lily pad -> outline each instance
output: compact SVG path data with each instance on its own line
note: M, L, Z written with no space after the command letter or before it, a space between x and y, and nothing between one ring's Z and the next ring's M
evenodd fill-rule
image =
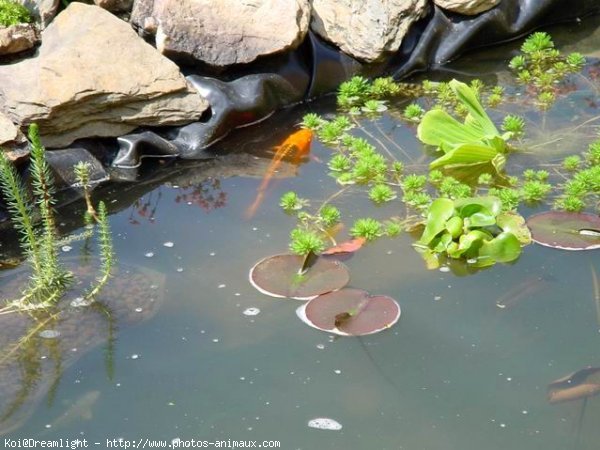
M320 330L344 336L359 336L377 333L391 327L398 321L401 313L400 307L395 300L387 296L372 296L364 290L352 288L345 288L338 291L319 296L297 309L297 314L299 318L309 325Z
M340 289L348 283L350 278L348 270L345 265L336 260L327 260L319 257L305 273L301 274L299 272L304 260L302 256L283 254L268 257L260 261L250 270L249 281L260 292L273 297L282 298L292 298L300 300L309 300L319 295Z
M592 214L584 213L573 213L553 211L534 215L527 220L527 224L531 231L532 235L533 241L541 245L566 250L588 250L600 248L600 217Z

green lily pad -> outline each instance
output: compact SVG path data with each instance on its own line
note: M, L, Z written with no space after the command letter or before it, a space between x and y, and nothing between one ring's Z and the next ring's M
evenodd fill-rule
M296 309L298 317L310 326L327 332L345 336L359 336L377 333L389 328L397 322L401 313L400 307L395 300L387 296L372 296L364 290L352 288L345 288L338 291L319 296Z
M340 289L348 283L350 278L348 270L345 265L337 260L318 258L304 274L298 273L304 261L303 256L285 254L268 257L259 261L249 272L249 282L259 291L267 295L278 298L291 298L301 300L309 300L319 295Z
M592 214L584 213L574 213L553 211L538 214L531 217L527 220L527 225L531 231L533 241L541 245L566 250L590 250L600 248L600 217Z

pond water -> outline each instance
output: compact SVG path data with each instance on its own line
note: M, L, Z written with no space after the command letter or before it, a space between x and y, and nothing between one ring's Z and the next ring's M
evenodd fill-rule
M334 113L334 99L326 99L279 113L259 127L239 133L219 145L227 154L215 162L154 163L154 176L136 185L114 185L101 191L113 211L110 220L120 266L146 270L145 283L163 299L154 312L132 326L116 323L117 333L109 348L102 338L79 344L82 351L54 374L39 376L39 388L32 387L20 410L2 420L15 426L2 438L85 439L103 449L107 439L213 440L279 441L284 449L596 449L600 440L600 397L551 405L546 398L548 383L588 366L600 366L600 313L594 300L592 269L600 271L599 252L564 252L531 244L514 265L500 265L466 276L426 269L408 234L367 245L348 261L352 286L395 297L402 306L402 319L391 330L360 338L336 338L306 326L295 317L298 301L268 298L248 283L248 271L259 258L285 251L294 221L277 206L281 194L292 189L316 204L338 189L326 169L330 151L314 140L310 157L299 165L284 164L252 219L243 217L256 196L274 146L290 134L305 112ZM600 50L599 19L550 30L560 48L581 51L591 58L582 76L574 76L553 108L543 115L512 94L518 88L504 67L519 43L466 56L434 76L439 79L478 77L505 86L513 101L500 108L526 114L528 130L523 152L511 155L507 170L560 161L564 155L584 150L597 135L600 62L592 52ZM410 168L424 167L429 160L411 129L392 108L375 121L363 121L363 131L385 145ZM374 210L366 195L349 192L336 201L347 224L364 215L391 216L398 203ZM307 425L314 418L331 418L343 426L338 430L319 430ZM111 291L112 302L133 296L129 284ZM0 272L0 289L3 293L17 269ZM68 252L77 263L84 243L75 240ZM81 232L66 210L62 219L66 227ZM141 306L152 294L136 291ZM495 305L500 298L510 305L502 309ZM408 101L395 105L400 111ZM83 335L89 327L82 321Z

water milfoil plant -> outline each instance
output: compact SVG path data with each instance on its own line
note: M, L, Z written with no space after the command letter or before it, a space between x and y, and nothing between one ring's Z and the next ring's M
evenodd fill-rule
M54 212L55 192L54 178L45 157L45 150L41 142L37 125L33 124L29 128L31 193L4 152L0 150L0 187L11 217L13 225L19 236L20 245L29 263L31 270L30 280L19 298L8 302L6 306L0 310L3 313L50 308L61 299L73 281L73 274L65 268L58 256L59 240ZM105 205L101 202L96 213L89 198L89 166L79 164L75 169L76 175L84 189L89 217L97 223L98 229L102 265L97 284L91 287L86 297L92 300L109 278L114 262L114 255L110 230Z

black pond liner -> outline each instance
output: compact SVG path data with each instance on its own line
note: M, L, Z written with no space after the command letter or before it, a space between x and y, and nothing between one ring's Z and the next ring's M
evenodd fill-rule
M504 42L520 37L542 26L579 20L586 16L600 13L600 3L596 0L502 0L498 6L477 16L463 16L432 7L429 15L412 26L397 52L378 64L364 65L309 32L303 44L295 51L284 55L265 57L249 65L232 67L224 73L210 74L206 67L182 66L188 80L209 100L210 108L201 121L180 127L141 128L129 134L110 141L110 163L112 167L136 171L144 157L177 157L187 159L203 159L215 157L209 148L235 129L262 121L278 110L334 91L341 82L359 73L366 76L391 75L400 80L412 74L438 68L471 50ZM84 140L71 146L87 148L90 140ZM136 177L123 175L130 180Z

